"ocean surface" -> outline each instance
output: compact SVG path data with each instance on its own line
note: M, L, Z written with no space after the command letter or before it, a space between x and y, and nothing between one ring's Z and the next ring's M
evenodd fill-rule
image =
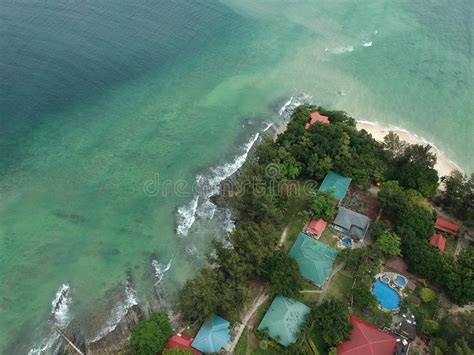
M249 150L271 123L280 123L279 109L291 99L305 95L313 102L345 110L356 118L404 128L432 142L467 172L474 171L474 123L473 4L471 0L345 0L281 1L229 0L17 1L0 0L0 354L55 353L58 341L48 324L49 319L61 327L78 329L87 340L98 339L112 329L130 305L157 299L166 304L175 290L201 266L213 238L224 238L233 226L228 210L216 208L209 200L219 182L241 166Z

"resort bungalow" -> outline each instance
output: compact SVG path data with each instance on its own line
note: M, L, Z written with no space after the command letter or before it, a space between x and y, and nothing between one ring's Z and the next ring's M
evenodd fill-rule
M410 340L414 340L416 337L417 333L416 326L416 322L414 316L409 317L412 319L407 319L407 318L404 314L404 318L401 321L399 325L400 332L404 335Z
M319 112L315 111L316 112L311 113L308 121L305 126L305 129L309 129L310 128L317 122L323 123L325 124L329 124L329 118L326 116L321 115Z
M316 285L322 287L325 283L331 274L334 262L337 256L337 250L330 247L329 246L314 239L305 234L301 233L298 237L291 249L288 255L297 261L298 266L302 276Z
M230 322L216 315L206 320L201 327L193 342L192 343L192 347L198 350L203 353L218 353L226 346L230 339L230 328L229 330Z
M352 315L351 314L350 319L352 326L350 340L344 342L337 347L337 355L393 355L396 347L396 339L391 335L376 328L367 322L363 321Z
M338 202L343 200L346 194L352 179L338 174L330 170L325 177L319 189L319 191L323 192L329 190L333 190L335 196Z
M441 216L437 216L435 223L435 229L439 231L447 233L453 235L457 235L457 234L459 230L459 225L455 222L446 218Z
M304 323L307 316L310 312L310 308L307 306L295 300L279 295L277 295L274 299L270 307L258 327L258 331L266 331L269 337L270 337L283 346L288 346L294 343L297 339L301 328Z
M192 348L192 346L193 338L183 335L178 333L178 334L171 336L165 346L165 349L173 349L188 350L194 355L199 355L203 354L201 352L197 350Z
M446 240L442 235L438 234L435 234L430 240L430 245L437 247L440 251L441 252L445 252Z
M370 224L370 219L366 216L343 207L340 207L337 215L333 223L333 227L340 232L350 236L357 241L360 241L364 239Z
M311 220L308 224L305 229L306 234L310 235L318 239L321 237L327 225L327 222L321 219L317 219L315 220Z

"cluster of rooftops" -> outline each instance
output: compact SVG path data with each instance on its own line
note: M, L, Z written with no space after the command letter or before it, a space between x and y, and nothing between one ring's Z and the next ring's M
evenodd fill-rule
M310 308L299 302L277 294L258 327L258 331L266 331L268 335L284 346L289 346L295 342L306 317L310 312ZM349 318L352 325L351 338L337 346L337 355L362 355L371 354L376 355L393 354L397 345L397 339L393 336L352 315ZM206 353L217 353L224 349L230 339L230 322L214 314L209 320L205 321L194 339L181 334L173 335L168 341L165 348L169 349L173 348L190 350L195 355Z
M330 277L338 251L318 240L326 229L328 222L321 219L313 219L307 225L304 233L300 233L289 252L289 256L295 259L303 277L317 286L322 287ZM258 331L265 331L270 337L283 346L289 346L297 340L301 328L307 316L310 312L310 308L299 301L280 295L276 295L258 327ZM350 319L352 327L350 340L344 342L337 347L337 355L381 355L398 353L399 341L396 337L375 327L351 314ZM166 346L168 348L191 349L194 355L204 353L218 353L230 342L230 322L220 317L215 315L203 323L199 331L194 339L179 334L171 337ZM335 230L351 238L357 242L363 241L370 225L370 219L364 215L344 207L339 206L337 215L331 225ZM319 188L321 192L332 190L339 205L344 199L351 183L351 178L329 171ZM459 227L456 223L438 215L435 224L436 231L454 235L458 233ZM329 124L329 118L317 112L313 112L305 126L306 130L318 123ZM445 250L446 240L441 234L437 233L430 239L430 244L438 247L441 252Z

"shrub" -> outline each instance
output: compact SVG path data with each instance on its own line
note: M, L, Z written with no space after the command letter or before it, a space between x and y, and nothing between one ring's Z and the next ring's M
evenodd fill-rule
M135 352L140 355L150 355L158 353L162 351L166 343L172 332L168 317L165 313L153 313L149 319L139 323L133 328L131 336L131 345Z

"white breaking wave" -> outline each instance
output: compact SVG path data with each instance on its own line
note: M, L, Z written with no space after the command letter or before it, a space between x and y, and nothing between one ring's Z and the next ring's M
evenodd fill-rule
M182 237L186 237L191 227L194 223L199 200L199 196L197 194L188 205L180 207L177 211L177 231L178 235Z
M363 43L363 46L366 47L371 47L373 43L372 41L368 42Z
M294 110L299 106L306 102L310 102L313 98L311 96L304 94L302 94L295 97L293 96L282 106L278 112L279 116L285 121L285 124L289 120Z
M60 328L63 329L68 326L71 320L69 309L72 302L72 298L70 294L70 284L64 283L58 289L52 302L52 310L49 319ZM59 334L51 329L48 335L42 340L40 345L29 350L28 355L36 355L53 354L58 352L61 345Z
M154 275L156 279L154 285L157 286L160 284L164 277L166 272L170 269L172 264L173 258L165 265L160 263L156 260L152 260L151 264L154 270Z
M263 132L269 131L267 130L270 129L271 126L272 128L273 124L271 123L267 123L267 127L264 128Z
M331 50L332 53L337 55L347 53L353 52L354 48L353 46L347 46L345 47L337 47Z
M197 175L195 183L196 190L194 198L186 205L179 207L177 211L177 233L179 237L187 237L191 228L195 222L197 217L207 220L213 219L216 212L217 208L210 200L210 197L219 193L221 182L236 173L244 164L252 148L260 137L260 132L256 132L251 138L242 148L242 153L236 156L232 161L210 169L206 173ZM283 105L278 111L279 116L285 121L288 121L295 108L306 102L311 100L310 96L303 94L302 95L292 96ZM232 219L230 210L223 208L224 218L223 226L225 232L230 233L234 230L235 224ZM268 123L262 132L268 131L273 125L273 123Z
M280 116L283 114L289 105L291 105L293 100L293 96L291 96L289 100L280 108L279 112L278 112Z
M180 237L186 237L195 221L197 215L202 218L213 219L216 207L208 198L218 193L222 181L231 176L241 168L245 161L251 149L260 136L260 133L256 133L243 148L243 153L237 156L233 161L214 168L210 169L209 173L202 175L198 175L195 182L198 192L187 206L180 207L177 211L177 232Z
M105 336L114 330L120 321L125 315L131 307L138 304L137 294L130 281L131 280L127 280L125 284L125 298L124 302L119 304L114 307L111 313L111 316L107 322L105 327L93 338L88 342L93 342L97 341Z

